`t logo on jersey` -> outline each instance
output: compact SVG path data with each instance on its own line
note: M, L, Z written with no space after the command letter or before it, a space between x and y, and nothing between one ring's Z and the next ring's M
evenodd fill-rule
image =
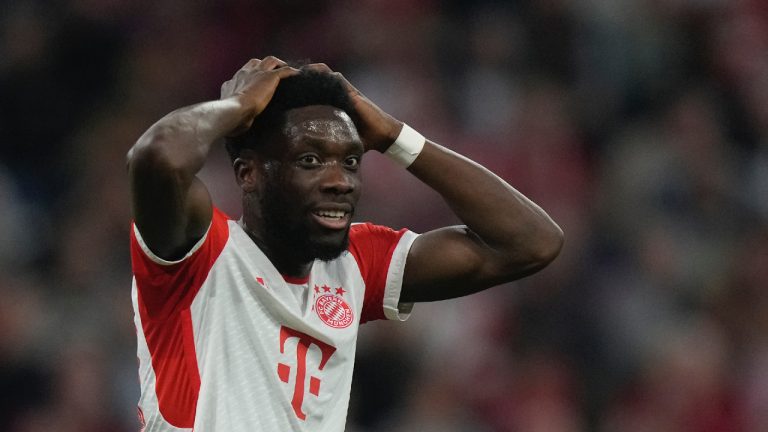
M296 354L295 383L293 396L291 404L297 417L302 420L306 420L306 414L302 411L302 407L305 391L307 370L306 359L308 348L312 345L317 346L321 351L321 360L317 370L322 371L328 361L336 350L336 348L301 332L289 328L281 325L280 332L280 352L284 355L285 341L293 337L298 338L297 350ZM277 371L279 377L284 383L288 383L291 370L291 366L284 363L278 363ZM314 376L310 376L309 383L309 392L315 396L319 396L321 380Z

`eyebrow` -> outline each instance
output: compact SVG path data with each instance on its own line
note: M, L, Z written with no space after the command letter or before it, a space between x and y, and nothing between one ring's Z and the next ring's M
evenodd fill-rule
M364 153L364 146L361 141L353 140L337 141L329 139L320 138L304 135L296 141L299 143L313 147L322 152L328 152L328 146L335 144L340 144L349 147L351 147L354 153L358 153L358 149L360 154Z

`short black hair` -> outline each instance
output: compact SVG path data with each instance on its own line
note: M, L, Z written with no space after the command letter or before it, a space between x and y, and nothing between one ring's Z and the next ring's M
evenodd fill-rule
M327 105L341 109L354 118L354 109L343 83L339 77L331 73L321 72L300 67L300 73L281 80L272 98L264 111L257 116L249 130L239 136L226 138L225 145L232 161L238 157L243 149L248 148L255 149L262 143L271 138L271 134L278 130L283 124L286 112L291 109L314 105Z

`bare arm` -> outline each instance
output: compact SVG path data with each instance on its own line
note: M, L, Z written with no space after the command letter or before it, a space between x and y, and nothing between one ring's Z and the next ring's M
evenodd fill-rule
M466 226L441 228L424 234L416 239L408 255L400 301L405 302L438 300L459 297L526 276L543 268L558 255L563 243L563 233L557 224L538 206L503 180L482 166L437 144L427 141L421 153L408 169L414 175L441 195ZM402 128L402 124L370 101L340 75L336 74L345 82L356 110L354 121L368 150L383 152L393 143ZM309 67L331 72L325 64L316 64Z
M542 209L493 173L476 163L443 147L428 141L420 155L407 170L441 195L466 226L441 228L421 235L414 243L407 259L401 301L430 301L462 296L529 275L543 268L557 256L562 246L563 232Z
M180 258L203 236L212 218L211 198L206 188L196 175L203 166L212 147L219 139L246 129L269 102L281 78L296 74L296 70L285 66L284 62L273 57L267 57L263 61L256 59L250 61L222 86L222 99L202 103L177 110L165 116L149 128L129 151L127 158L131 194L132 214L146 244L159 257L170 260Z

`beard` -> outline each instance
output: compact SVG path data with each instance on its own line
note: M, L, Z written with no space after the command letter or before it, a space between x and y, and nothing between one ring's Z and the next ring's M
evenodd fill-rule
M268 182L259 201L263 224L263 234L268 245L274 250L278 250L285 256L291 256L300 261L308 262L317 259L328 261L335 259L348 249L349 241L349 226L343 233L342 237L325 235L316 228L310 225L308 214L299 204L300 200L296 199Z

